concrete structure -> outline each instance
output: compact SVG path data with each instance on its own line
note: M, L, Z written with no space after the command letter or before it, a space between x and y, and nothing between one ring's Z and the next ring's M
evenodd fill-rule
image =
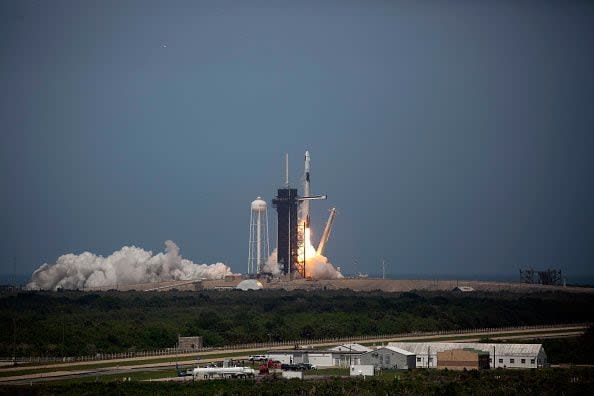
M443 351L437 353L437 367L445 369L454 370L489 369L490 365L489 360L489 353L477 350L468 348L464 349L455 349Z
M360 355L359 360L361 365L371 365L375 367L375 369L391 370L400 369L412 369L416 367L416 355L413 353L403 349L392 346L387 346L366 352Z
M362 376L364 377L369 376L373 376L374 374L374 366L372 365L351 365L350 368L349 372L350 376Z
M489 353L490 355L490 367L513 368L537 368L547 366L547 357L542 344L511 344L477 343L427 342L391 342L389 345L409 351L416 354L416 367L420 368L437 367L437 353L450 350L469 348Z
M178 349L185 350L189 350L198 349L203 347L203 340L202 336L197 336L183 337L179 336L178 339Z

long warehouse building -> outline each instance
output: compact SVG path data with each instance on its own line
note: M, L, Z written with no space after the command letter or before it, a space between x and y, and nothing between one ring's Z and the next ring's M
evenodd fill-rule
M492 368L539 368L547 365L547 357L542 344L510 344L488 343L459 343L437 342L391 342L387 345L403 349L416 354L416 368L438 367L437 356L438 352L462 349L473 349L489 353L489 366Z

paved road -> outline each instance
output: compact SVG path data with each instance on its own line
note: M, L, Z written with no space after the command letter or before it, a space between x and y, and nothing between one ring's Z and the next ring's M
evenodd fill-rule
M81 377L88 376L158 370L175 367L176 361L180 365L196 365L195 354L188 355L178 355L162 356L158 358L171 358L172 361L132 364L139 358L122 359L102 361L82 362L30 367L16 367L0 369L0 372L47 368L48 369L64 369L39 373L0 377L0 383L24 383ZM390 338L380 337L376 339L369 339L360 341L367 344L372 343L382 343L390 341L410 341L421 340L428 341L432 340L448 341L475 342L486 336L492 339L499 339L554 338L577 336L583 334L587 326L577 326L559 326L554 328L530 329L512 331L508 330L493 331L488 333L481 332L461 334L438 335L430 336L425 335ZM234 350L225 350L211 351L201 354L200 364L224 361L225 357L208 358L208 355L226 353L230 354L245 352L245 355L233 356L233 360L247 360L249 353L256 349L238 349ZM84 366L94 364L112 364L108 367L84 369ZM336 345L336 343L321 343L308 345L316 348ZM73 370L67 370L66 367L73 367ZM278 347L273 349L282 349L287 347ZM463 335L464 339L459 339Z

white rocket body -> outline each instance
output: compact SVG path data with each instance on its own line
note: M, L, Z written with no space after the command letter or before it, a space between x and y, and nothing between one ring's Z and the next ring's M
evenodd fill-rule
M306 151L304 160L305 164L305 174L304 185L303 189L304 193L303 192L304 197L310 197L310 158L309 153L310 152ZM308 229L310 226L309 203L309 200L304 200L302 203L302 213L305 220L306 226Z

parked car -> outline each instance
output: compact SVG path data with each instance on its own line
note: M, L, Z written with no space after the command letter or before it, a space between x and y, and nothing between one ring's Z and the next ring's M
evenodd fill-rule
M250 355L249 358L249 360L253 362L256 361L264 361L268 360L268 357L265 355Z
M304 368L302 368L301 364L281 364L281 368L282 370L297 371L304 370Z
M316 369L316 366L309 363L300 363L296 365L302 370L309 370Z

